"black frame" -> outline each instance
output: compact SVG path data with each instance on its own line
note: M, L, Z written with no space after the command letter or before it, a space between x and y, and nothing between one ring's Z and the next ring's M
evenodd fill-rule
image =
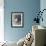
M11 12L11 27L14 28L23 28L24 26L24 12ZM22 14L22 26L13 26L12 23L12 18L13 14L12 16L13 13L18 13Z

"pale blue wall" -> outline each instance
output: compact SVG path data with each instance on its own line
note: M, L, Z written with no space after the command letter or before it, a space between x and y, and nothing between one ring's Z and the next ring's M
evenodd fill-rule
M40 25L41 25L46 27L46 10L43 12L42 18L43 16L43 23L41 20ZM46 9L46 4L46 0L41 0L40 3L40 10L43 11L41 10Z
M36 17L35 11L36 12L39 8L40 10L40 0L4 0L4 7L5 5L4 10L4 27L5 29L4 30L5 40L10 41L17 41L21 38L23 37L31 30L32 26L32 21L34 17ZM19 11L23 11L24 13L24 27L22 28L11 28L11 12L12 12L16 11L14 12Z

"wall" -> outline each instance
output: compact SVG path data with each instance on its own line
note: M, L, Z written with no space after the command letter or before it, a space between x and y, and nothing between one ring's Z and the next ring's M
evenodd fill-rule
M35 11L36 12L38 12L40 8L40 0L4 0L4 28L5 26L4 31L5 40L10 41L17 41L21 38L25 36L29 31L31 31L32 26L32 22L34 18L35 17L36 17ZM22 28L11 28L11 12L17 12L18 11L23 11L24 13L24 27Z
M44 9L46 9L46 0L41 0L40 3L40 7L41 11ZM42 16L44 20L42 23L42 20L40 24L46 27L46 19L45 21L46 17L46 11L44 11L43 14L43 16Z

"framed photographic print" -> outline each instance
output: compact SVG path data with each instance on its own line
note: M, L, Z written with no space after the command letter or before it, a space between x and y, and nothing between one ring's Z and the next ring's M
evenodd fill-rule
M24 12L11 12L11 27L23 27L24 25Z

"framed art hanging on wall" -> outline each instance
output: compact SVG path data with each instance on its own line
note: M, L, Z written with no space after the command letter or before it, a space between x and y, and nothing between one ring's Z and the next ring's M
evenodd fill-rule
M11 27L23 27L24 25L24 12L11 12Z

